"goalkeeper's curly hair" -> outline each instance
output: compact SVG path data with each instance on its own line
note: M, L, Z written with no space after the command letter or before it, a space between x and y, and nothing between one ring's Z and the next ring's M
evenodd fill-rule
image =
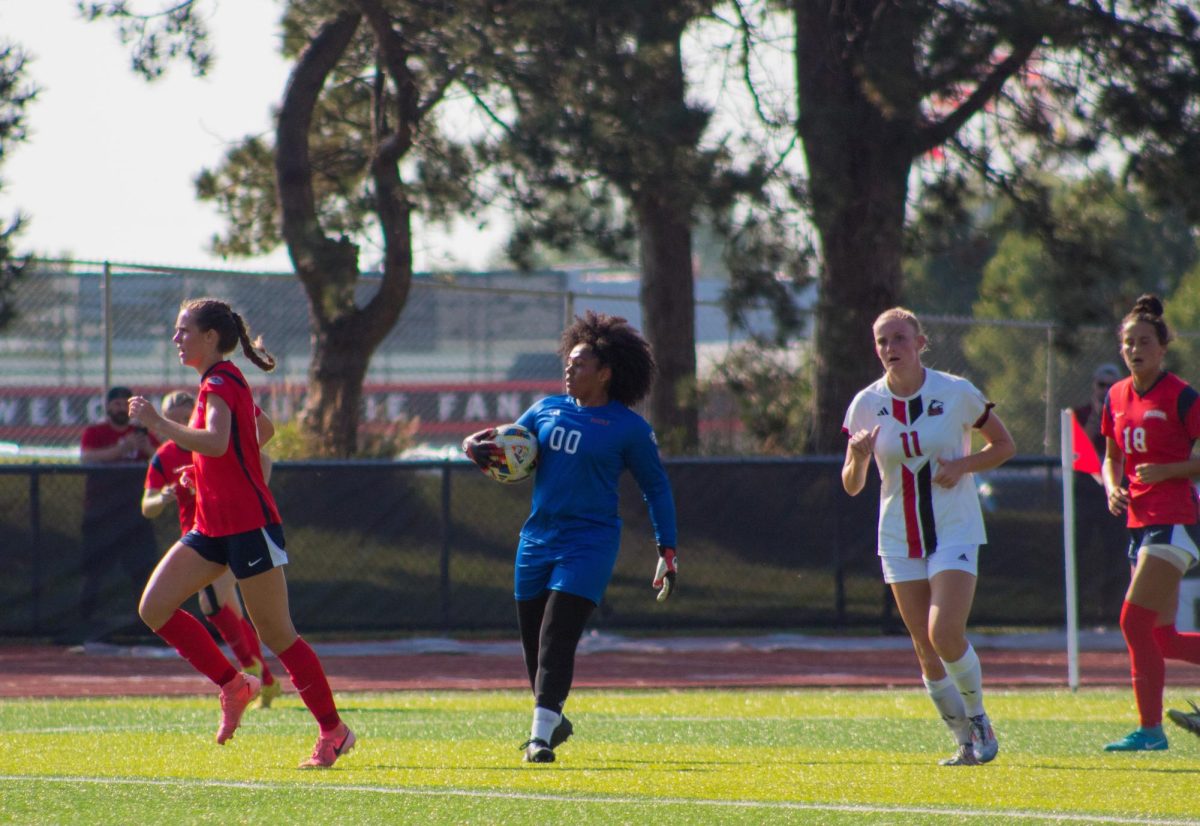
M583 317L576 316L574 323L563 331L558 355L565 359L576 345L583 343L589 346L603 365L611 368L612 376L609 387L610 398L628 406L634 405L648 394L655 369L655 361L648 343L625 318L588 310Z

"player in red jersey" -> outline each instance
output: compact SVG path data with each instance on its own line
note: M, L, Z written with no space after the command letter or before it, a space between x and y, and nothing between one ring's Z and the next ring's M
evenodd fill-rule
M1190 478L1200 473L1200 460L1191 459L1192 445L1200 434L1200 393L1163 367L1171 332L1162 318L1163 305L1155 295L1143 295L1120 323L1121 354L1131 375L1110 388L1100 424L1107 443L1102 473L1111 513L1126 513L1133 573L1121 612L1120 625L1130 654L1132 683L1139 716L1139 727L1121 740L1105 745L1107 751L1157 751L1169 748L1161 723L1165 676L1164 657L1200 663L1200 634L1179 634L1174 624L1182 575L1200 559L1200 504Z
M245 672L259 678L263 682L256 707L267 708L282 692L282 687L265 663L256 630L243 615L232 572L227 569L216 580L198 593L201 612L216 629L232 651ZM143 515L151 520L163 512L169 502L175 501L182 537L193 527L195 512L195 486L190 474L194 464L192 454L169 440L159 447L148 466L141 505ZM180 424L187 424L195 406L195 398L185 391L175 391L164 396L161 407L164 417ZM258 412L257 419L260 442L265 443L273 433L273 426L268 417ZM262 452L264 479L269 480L269 457Z
M192 452L197 501L194 527L169 549L149 579L139 605L139 614L149 627L221 688L222 717L216 740L222 744L231 738L258 686L256 677L236 672L199 621L179 608L185 600L216 579L229 566L237 579L246 606L263 642L275 652L321 730L312 755L299 765L303 768L327 768L355 745L355 735L339 717L326 675L315 652L294 630L282 565L287 563L281 519L262 472L254 402L243 374L226 356L239 346L248 359L263 370L273 370L276 360L256 341L252 343L244 319L225 302L206 298L183 302L173 335L181 363L195 369L201 377L196 407L189 426L163 418L151 402L140 396L129 399L130 415L157 434Z

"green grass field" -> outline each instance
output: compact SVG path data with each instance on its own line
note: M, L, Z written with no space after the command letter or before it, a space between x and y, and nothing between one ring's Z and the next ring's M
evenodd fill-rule
M1134 718L1129 690L991 692L988 705L1002 744L998 760L982 767L941 768L936 762L953 748L924 693L907 689L871 691L577 691L568 708L577 730L551 765L522 765L518 748L528 727L529 699L518 692L430 692L340 695L341 711L359 735L359 747L327 772L302 772L293 768L311 749L316 727L293 694L268 711L249 711L233 742L221 748L212 741L218 715L215 697L0 701L0 823L173 824L405 823L738 824L762 823L889 824L1200 823L1200 741L1172 727L1170 751L1129 755L1104 753L1100 746L1127 733ZM1169 691L1168 704L1183 700Z

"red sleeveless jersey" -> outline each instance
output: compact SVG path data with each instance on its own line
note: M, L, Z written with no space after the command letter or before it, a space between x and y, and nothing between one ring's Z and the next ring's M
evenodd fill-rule
M1200 394L1176 375L1165 372L1144 394L1137 394L1131 378L1125 378L1111 387L1102 413L1101 430L1105 437L1115 441L1125 455L1124 472L1127 479L1130 498L1126 521L1129 527L1176 524L1195 524L1200 518L1196 491L1189 478L1175 478L1152 484L1145 484L1137 480L1135 469L1139 464L1161 464L1187 461L1190 457L1193 443L1200 435Z
M264 480L257 433L256 407L244 375L231 361L220 361L202 376L190 427L204 428L210 396L217 395L228 407L231 414L230 440L226 451L219 457L204 456L198 452L194 453L197 501L194 529L207 536L219 537L245 532L281 522L274 499Z

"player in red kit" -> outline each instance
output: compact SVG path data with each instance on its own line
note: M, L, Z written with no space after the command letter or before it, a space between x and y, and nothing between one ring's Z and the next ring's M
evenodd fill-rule
M1143 295L1120 325L1121 354L1131 375L1111 387L1102 414L1101 430L1106 438L1106 453L1102 473L1111 513L1125 513L1130 535L1130 557L1134 567L1119 621L1130 654L1132 683L1139 716L1139 727L1124 738L1104 746L1107 751L1157 751L1169 748L1161 723L1165 676L1164 657L1200 663L1200 633L1179 634L1174 624L1182 575L1200 559L1200 504L1190 478L1200 472L1200 460L1191 459L1192 445L1200 434L1200 396L1189 384L1163 368L1170 334L1162 317L1163 305L1155 295Z
M265 662L256 631L242 613L233 574L228 570L198 593L201 612L218 631L244 670L263 681L257 703L258 708L267 708L283 690ZM149 519L157 518L171 501L175 501L182 536L187 534L194 524L196 499L194 482L192 478L193 454L169 440L158 448L148 465L141 506L143 515ZM180 424L185 424L190 420L195 404L193 396L185 391L175 391L164 396L161 407L164 417ZM257 419L260 442L265 443L273 433L273 426L266 416L258 412ZM264 469L264 478L269 481L269 459L264 452L261 457Z
M162 417L149 400L139 396L129 400L130 415L164 439L169 439L192 453L197 507L193 526L162 558L146 586L138 610L144 622L221 689L221 721L216 740L222 744L233 736L244 711L259 688L258 679L235 670L198 620L179 608L187 598L218 578L228 566L236 577L247 608L263 642L274 651L321 729L312 755L299 765L303 768L328 768L354 747L356 737L339 716L325 672L313 649L297 634L292 622L283 567L288 561L280 517L262 470L255 403L243 374L227 357L239 346L250 361L268 372L276 363L258 341L252 342L245 322L227 303L213 299L196 299L182 303L173 338L181 362L201 374L197 402L189 426Z

